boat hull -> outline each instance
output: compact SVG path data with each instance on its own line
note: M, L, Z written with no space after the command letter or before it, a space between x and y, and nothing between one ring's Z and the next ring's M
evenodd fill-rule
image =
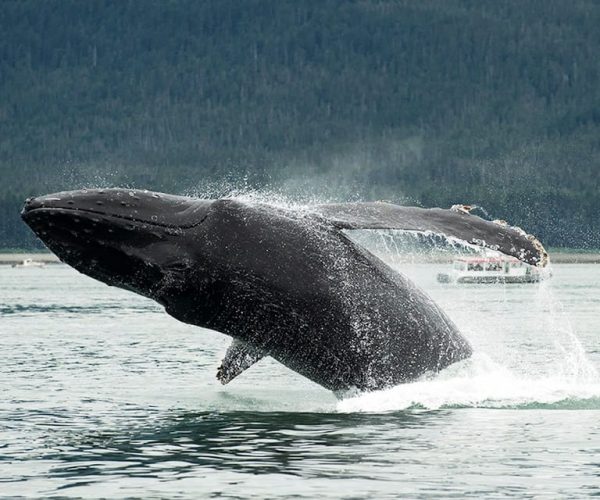
M538 275L536 275L504 276L506 275L496 276L463 276L455 277L446 273L439 273L437 276L437 281L441 283L476 284L511 284L536 283L545 279L546 278Z

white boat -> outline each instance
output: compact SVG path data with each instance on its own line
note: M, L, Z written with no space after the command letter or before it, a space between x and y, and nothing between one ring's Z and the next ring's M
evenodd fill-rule
M36 261L30 258L21 261L12 265L13 268L42 268L46 266L45 262L40 261Z
M438 273L437 280L442 283L535 283L551 277L551 273L547 268L541 269L524 263L515 258L497 257L477 257L473 258L460 258L455 260L451 271L447 273Z

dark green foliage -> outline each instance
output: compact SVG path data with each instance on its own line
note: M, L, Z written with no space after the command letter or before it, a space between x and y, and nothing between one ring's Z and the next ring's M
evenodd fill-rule
M34 241L17 217L23 199L31 194L96 185L127 185L176 192L203 191L211 182L266 186L293 196L343 198L381 198L410 203L445 206L458 202L479 203L494 217L504 218L537 233L545 243L573 247L600 246L600 65L600 4L591 1L533 0L492 1L438 0L399 1L283 0L128 1L4 0L0 7L0 246L31 246Z

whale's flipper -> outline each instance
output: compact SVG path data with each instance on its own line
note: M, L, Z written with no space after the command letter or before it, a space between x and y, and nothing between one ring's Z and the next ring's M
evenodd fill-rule
M224 386L247 369L267 355L265 352L247 343L240 340L234 339L229 347L223 360L217 372L217 377Z
M509 226L503 221L488 221L469 213L470 207L462 205L456 205L451 209L408 207L382 202L367 202L365 203L347 203L318 205L314 207L317 214L323 217L338 229L394 229L411 231L428 232L462 240L468 243L496 250L530 264L542 267L548 263L548 255L539 241L519 228Z

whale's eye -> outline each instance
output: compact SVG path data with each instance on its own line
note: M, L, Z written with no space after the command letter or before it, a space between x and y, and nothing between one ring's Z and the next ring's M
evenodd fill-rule
M178 261L176 262L171 263L168 265L168 269L173 271L182 272L187 270L191 267L187 261Z

